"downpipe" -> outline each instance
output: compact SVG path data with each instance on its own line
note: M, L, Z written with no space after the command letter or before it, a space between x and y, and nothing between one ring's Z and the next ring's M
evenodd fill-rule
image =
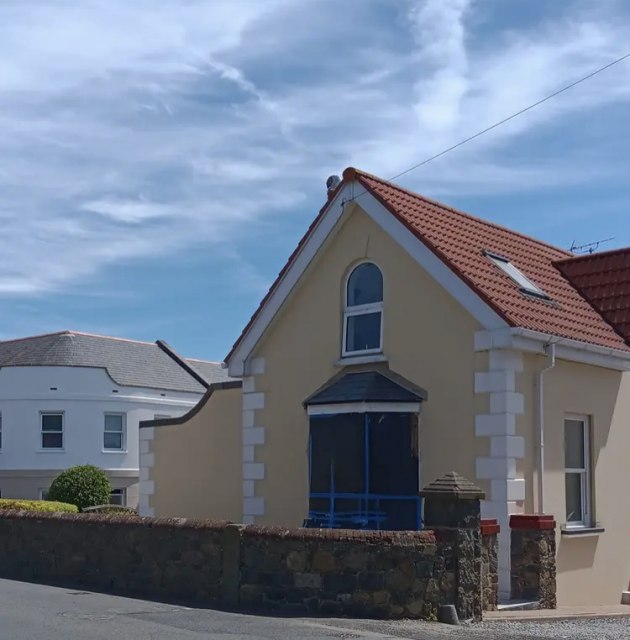
M556 361L556 351L554 343L547 343L544 348L547 357L546 364L540 371L538 375L538 423L539 449L538 472L538 512L542 515L544 512L545 480L545 462L544 458L545 436L544 407L544 383L545 373L555 367Z

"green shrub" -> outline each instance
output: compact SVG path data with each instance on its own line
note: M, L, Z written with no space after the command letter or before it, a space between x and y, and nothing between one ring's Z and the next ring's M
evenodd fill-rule
M75 505L62 502L58 502L38 500L4 499L0 499L0 510L32 511L51 512L58 512L77 513L78 509Z
M115 514L138 515L138 513L134 508L117 505L109 504L104 504L95 506L87 507L82 510L85 513L111 514Z
M104 471L92 465L82 465L70 468L62 472L53 482L48 493L48 499L69 503L75 505L81 510L87 507L108 503L112 488L108 478Z

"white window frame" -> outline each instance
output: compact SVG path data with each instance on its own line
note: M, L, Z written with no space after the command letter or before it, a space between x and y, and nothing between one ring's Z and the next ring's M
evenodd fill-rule
M65 411L48 410L48 411L40 411L40 450L47 452L59 452L65 450ZM43 428L44 417L51 415L61 415L61 431L44 431ZM44 447L44 434L51 434L53 433L61 433L62 438L61 439L62 443L61 447Z
M126 506L126 501L127 497L125 488L113 488L110 494L109 500L110 500L109 504L115 505L118 506ZM111 502L111 496L115 493L113 492L120 492L121 499L121 503L117 503Z
M549 300L549 296L526 276L508 259L502 256L489 252L485 252L486 257L490 260L517 285L522 292L544 299Z
M563 429L563 443L566 443L566 421L572 421L581 422L583 425L583 436L584 464L582 468L570 468L564 467L565 485L565 497L566 495L566 477L569 473L581 475L581 496L582 520L578 521L567 521L565 524L566 528L574 529L577 528L589 528L593 526L592 513L592 472L591 467L592 463L591 458L591 421L589 416L574 414L568 414L564 416ZM566 504L565 506L565 519L566 517Z
M379 266L373 260L364 260L353 265L346 275L344 282L343 295L342 357L361 355L379 354L383 352L383 323L384 325L383 301L361 305L348 306L348 289L349 279L356 269L363 264L372 264L378 268L383 282L383 299L385 288L383 273ZM380 315L380 326L379 345L377 348L356 350L347 350L347 339L348 319L353 316L366 315L378 312Z
M123 412L105 412L103 415L103 433L102 450L105 452L125 452L127 448L127 435L126 414ZM105 446L105 433L121 433L121 448L109 448ZM114 416L121 417L122 427L122 431L112 431L106 429L106 416Z

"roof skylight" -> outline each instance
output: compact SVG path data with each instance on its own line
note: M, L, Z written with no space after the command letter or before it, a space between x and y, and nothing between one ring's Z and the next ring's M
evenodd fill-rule
M517 284L522 292L536 296L545 299L549 299L549 296L524 275L521 271L506 258L486 251L485 255L509 277Z

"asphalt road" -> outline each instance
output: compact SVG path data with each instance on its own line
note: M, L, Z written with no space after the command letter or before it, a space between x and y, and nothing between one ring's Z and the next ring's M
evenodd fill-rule
M491 622L482 624L453 626L414 621L379 621L321 618L285 618L242 614L208 609L191 608L135 599L0 579L0 640L201 640L290 640L354 639L461 640L541 640L545 639L602 640L627 640L630 636L630 619L604 620L579 620L541 624L529 623Z
M359 639L408 638L416 640L441 640L454 634L463 637L454 628L436 624L411 622L399 623L326 619L277 618L233 613L204 609L197 609L81 591L5 580L0 580L0 640L75 640L79 639L102 640L189 640L210 639L249 640L281 640Z

